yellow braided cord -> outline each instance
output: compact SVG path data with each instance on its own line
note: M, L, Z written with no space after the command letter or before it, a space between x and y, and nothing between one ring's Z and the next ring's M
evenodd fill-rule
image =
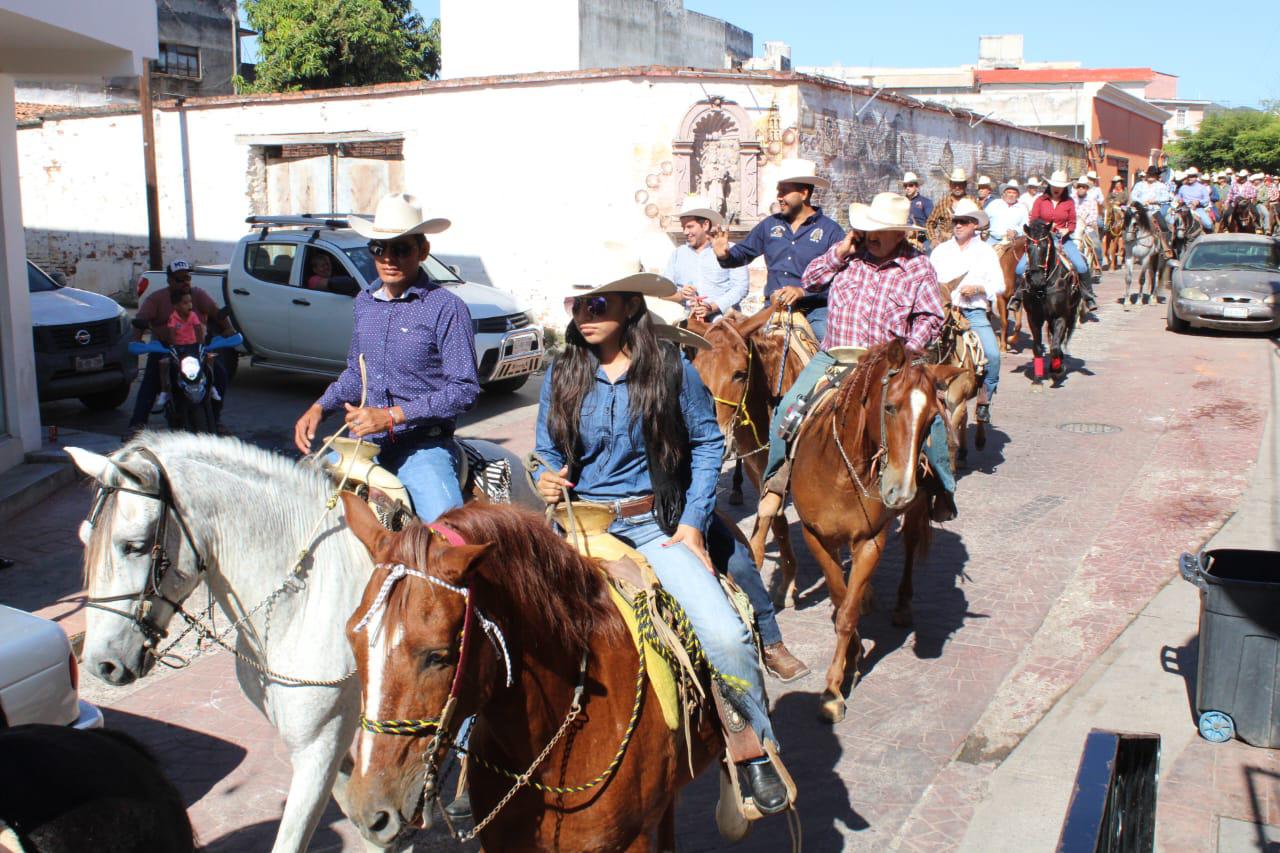
M672 630L676 633L690 659L694 664L705 668L714 679L726 688L742 693L749 692L750 686L746 680L720 672L709 660L683 608L669 592L659 587L656 591L657 602L670 614ZM649 617L647 603L648 592L642 591L636 594L635 605L638 629L643 640L652 647L678 672L680 665L675 656L658 638Z
M439 727L439 719L427 719L373 720L366 717L362 714L360 720L360 727L366 731L383 734L398 735L416 735L425 733Z

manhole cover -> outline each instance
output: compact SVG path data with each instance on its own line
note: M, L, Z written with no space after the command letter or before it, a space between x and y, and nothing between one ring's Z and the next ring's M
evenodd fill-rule
M1067 422L1059 425L1059 429L1068 432L1091 435L1096 435L1120 432L1121 428L1117 426L1109 424L1092 422Z

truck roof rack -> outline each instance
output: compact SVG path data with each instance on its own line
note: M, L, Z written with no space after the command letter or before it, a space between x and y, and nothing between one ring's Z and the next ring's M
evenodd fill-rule
M305 228L321 230L345 229L349 227L348 217L357 214L331 212L329 213L313 213L286 215L254 215L246 217L246 224L262 229L261 237L265 238L270 228Z

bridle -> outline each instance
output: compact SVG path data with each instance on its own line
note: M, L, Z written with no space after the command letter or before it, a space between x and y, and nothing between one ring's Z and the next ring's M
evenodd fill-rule
M757 454L768 448L768 442L761 439L758 426L747 409L747 403L751 388L754 348L750 340L744 339L747 352L746 379L740 396L737 403L712 394L712 398L715 403L728 407L732 410L729 424L726 430L726 441L724 455L722 462L735 461ZM756 449L743 454L736 454L736 431L739 426L748 427L756 444Z
M888 456L887 438L888 388L890 381L909 366L925 366L924 359L918 358L901 367L889 367L881 379L880 433L879 446L875 454L863 461L869 464L875 476L874 483L878 493L882 485L884 465L880 462ZM846 423L848 406L842 406L838 425L836 417L832 418L832 436L847 472L864 499L870 499L870 491L859 475L846 452L840 435ZM866 393L866 387L864 382L864 398Z
M132 494L160 502L162 506L152 542L147 584L140 591L118 595L86 598L86 606L114 614L131 622L134 628L142 634L144 649L153 653L159 642L168 635L167 622L162 627L155 618L156 604L165 603L175 612L182 612L182 602L171 600L161 592L161 587L173 564L165 546L170 515L174 518L195 559L197 577L203 577L207 567L195 544L193 536L175 501L169 477L161 461L148 449L144 447L135 451L156 466L158 480L157 492L150 492L123 486L100 483L87 521L91 528L95 527L109 497L118 492ZM106 605L121 601L134 601L132 611Z

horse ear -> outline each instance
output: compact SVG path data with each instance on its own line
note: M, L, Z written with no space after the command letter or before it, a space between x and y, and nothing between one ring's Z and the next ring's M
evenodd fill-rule
M905 365L907 360L907 353L901 339L896 338L891 341L886 350L886 358L891 368L900 369Z
M144 477L129 470L109 457L80 448L68 446L64 448L76 466L80 471L100 484L108 486L125 484L137 488L145 488L147 484Z
M745 339L751 336L768 322L776 309L775 305L771 304L766 306L755 314L741 322L732 324L734 329Z
M448 548L439 559L442 566L441 574L452 582L459 583L464 582L475 569L478 561L488 552L491 546L489 542L476 545L460 545Z
M369 552L376 560L385 548L390 537L390 533L379 521L366 502L351 492L341 491L341 497L348 527L365 546Z
M686 329L700 335L704 336L710 325L704 321L690 317L685 321L684 325Z

